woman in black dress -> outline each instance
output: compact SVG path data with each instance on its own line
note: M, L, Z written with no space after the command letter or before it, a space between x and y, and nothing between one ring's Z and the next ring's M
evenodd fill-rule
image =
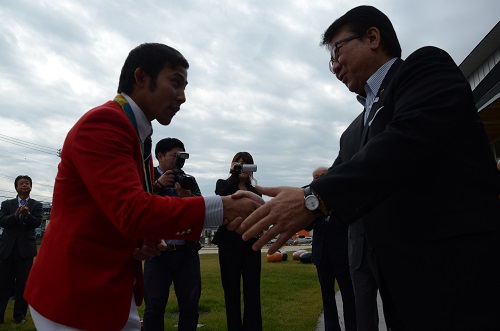
M243 241L240 235L233 231L227 230L225 225L218 228L212 242L218 246L222 285L224 290L228 331L262 331L262 322L260 297L261 252L252 250L252 246L257 239ZM230 170L231 175L226 179L219 179L216 184L215 194L222 196L230 195L239 190L246 190L251 191L261 196L251 183L254 181L253 172L240 172L241 166L245 164L254 164L252 156L247 152L239 152L233 158ZM241 309L241 277L243 281L243 319Z

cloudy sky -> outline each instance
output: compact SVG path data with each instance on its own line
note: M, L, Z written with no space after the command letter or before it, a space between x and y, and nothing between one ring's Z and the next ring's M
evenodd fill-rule
M499 21L500 3L496 0L457 1L453 0L379 0L368 2L353 0L144 0L104 1L100 0L0 0L0 181L1 199L15 197L14 178L20 174L29 174L34 180L32 198L50 202L59 159L57 153L72 125L89 109L115 97L120 69L129 51L143 42L162 42L179 50L190 62L186 102L169 126L163 127L154 121L153 145L163 137L177 137L183 141L190 156L183 170L196 177L204 195L213 195L217 178L226 178L232 156L241 150L250 152L259 168L255 176L259 184L266 186L290 185L299 186L307 184L315 167L332 163L337 154L340 134L362 109L353 96L328 70L329 53L319 45L323 31L337 18L353 7L362 4L374 5L390 17L400 39L404 58L419 47L433 45L447 50L458 65Z

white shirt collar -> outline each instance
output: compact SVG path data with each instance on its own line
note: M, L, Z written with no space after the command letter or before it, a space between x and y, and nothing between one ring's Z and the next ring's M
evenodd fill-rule
M21 204L21 200L22 200L24 199L21 199L19 196L17 197L19 206ZM27 203L30 198L29 196L25 199L24 200L26 200Z
M139 134L139 137L143 143L147 137L153 134L153 130L150 120L149 122L144 113L131 97L126 94L127 93L122 92L123 97L125 98L130 105L135 117Z

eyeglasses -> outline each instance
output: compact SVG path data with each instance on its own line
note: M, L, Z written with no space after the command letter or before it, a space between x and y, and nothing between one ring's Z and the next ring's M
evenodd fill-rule
M343 45L343 43L349 41L362 37L362 35L358 34L337 41L333 43L333 45L331 49L331 58L329 62L329 68L332 73L334 73L333 71L333 67L334 63L338 61L338 53L340 49Z

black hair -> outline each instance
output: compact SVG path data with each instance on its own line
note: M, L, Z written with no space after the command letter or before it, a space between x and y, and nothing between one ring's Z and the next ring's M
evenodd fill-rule
M184 145L179 139L175 138L165 138L158 141L158 142L155 147L155 155L158 160L158 153L160 153L164 154L175 148L178 148L185 152L185 148Z
M375 27L380 31L381 37L381 44L388 56L395 57L401 57L401 47L392 23L386 15L376 8L371 6L359 6L352 9L332 23L323 34L321 45L331 47L332 39L341 29L346 28L355 34L364 35L370 27Z
M131 94L134 89L135 80L134 73L137 68L141 68L145 74L149 75L151 79L150 90L154 90L156 87L156 80L160 71L167 65L173 68L180 66L188 70L189 66L189 63L180 52L169 46L158 43L144 43L131 50L122 68L119 80L119 84L117 92Z
M253 158L251 154L247 152L239 152L237 153L236 153L232 160L232 163L236 162L240 159L242 159L245 164L254 164L254 162ZM247 185L251 185L253 180L254 181L256 182L255 178L253 177L253 173L250 173L250 174L247 179L246 183Z
M31 188L32 186L32 180L29 176L25 175L20 175L16 177L14 182L15 188L16 189L17 189L17 185L19 180L24 179L28 180L30 183Z

